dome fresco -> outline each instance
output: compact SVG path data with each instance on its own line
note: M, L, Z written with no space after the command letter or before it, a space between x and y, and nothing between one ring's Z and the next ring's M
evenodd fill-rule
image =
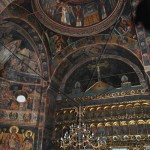
M33 5L34 11L36 11L36 14L38 18L45 26L54 31L62 34L75 36L82 37L80 36L92 35L100 32L105 30L115 23L120 13L123 6L123 0L117 1L119 0L95 0L97 1L91 0L57 0L58 1L52 0L34 0Z

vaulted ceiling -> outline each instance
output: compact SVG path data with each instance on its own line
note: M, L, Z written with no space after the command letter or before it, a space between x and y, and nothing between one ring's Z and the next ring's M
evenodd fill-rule
M9 92L9 98L14 98L14 95L17 90L23 90L27 91L35 109L30 108L30 112L34 117L28 121L22 120L13 120L6 118L0 118L0 122L5 123L6 119L11 124L39 126L42 128L47 125L51 129L53 126L53 118L56 99L60 91L67 95L71 93L74 88L75 83L80 82L82 92L84 92L97 82L99 77L102 82L115 88L120 87L122 82L121 79L123 75L126 75L131 85L140 85L145 88L148 87L150 71L150 33L145 31L142 26L135 26L133 19L137 2L138 1L134 0L132 4L127 0L43 0L1 0L0 3L0 87L4 93ZM10 113L10 108L8 105L8 96L5 97L1 94L2 102L1 107L6 114ZM19 116L23 117L25 110L17 111ZM98 64L100 67L100 76L98 76L97 68ZM16 111L17 109L11 110Z

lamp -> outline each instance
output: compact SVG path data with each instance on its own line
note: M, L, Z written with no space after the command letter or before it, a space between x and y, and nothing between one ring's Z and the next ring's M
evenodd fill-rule
M16 100L20 103L22 103L26 101L27 100L27 96L28 96L26 92L21 90L17 91L15 94Z
M103 137L96 137L92 131L91 132L90 127L82 122L81 121L81 117L83 114L81 109L81 105L80 105L78 110L77 111L78 120L78 124L72 124L69 129L69 133L67 130L63 137L61 137L60 142L60 148L65 149L85 149L89 148L96 149L106 148L107 144L106 145L107 138Z

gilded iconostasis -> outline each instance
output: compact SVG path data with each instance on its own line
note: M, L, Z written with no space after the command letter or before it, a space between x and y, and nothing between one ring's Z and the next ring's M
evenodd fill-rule
M0 3L0 149L9 150L25 150L58 149L56 142L63 136L63 129L68 129L66 124L70 124L69 120L75 123L76 117L72 108L75 104L69 99L72 98L79 100L87 98L89 102L83 101L82 103L85 107L85 121L90 124L92 129L97 135L106 136L118 135L118 133L125 134L137 134L145 134L149 133L149 127L143 124L149 124L147 109L144 122L139 119L134 119L136 111L144 115L144 108L150 105L145 101L149 99L148 94L150 70L150 32L145 30L141 24L135 25L134 21L135 13L139 0L44 0L1 0ZM127 111L122 113L125 117L115 118L118 114L112 111L111 103L120 103L114 108L127 110L137 106L141 105L142 111L134 110L134 112ZM15 95L17 91L24 91L28 94L26 103L20 103L16 101ZM133 102L129 107L127 101L138 100L138 104ZM114 115L113 122L108 122L110 115ZM136 123L137 133L131 133ZM68 111L73 119L66 117ZM120 119L120 123L115 124L115 119ZM98 80L102 85L101 89L97 84ZM104 109L104 115L97 113ZM142 132L137 126L143 125ZM127 116L131 116L134 113L134 117L130 117L126 120ZM106 123L103 118L109 117ZM97 118L97 120L91 119L93 117ZM117 92L121 94L111 94ZM122 129L128 125L127 129ZM99 71L95 69L99 67ZM127 121L124 125L123 121ZM60 97L62 101L58 100ZM141 102L139 100L146 100Z

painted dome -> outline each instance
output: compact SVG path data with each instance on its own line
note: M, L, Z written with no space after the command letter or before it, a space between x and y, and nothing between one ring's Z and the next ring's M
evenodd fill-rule
M78 37L87 36L99 33L105 30L115 23L123 7L124 1L122 0L34 0L33 4L33 8L35 13L37 17L45 26L54 31L65 35L77 36Z

